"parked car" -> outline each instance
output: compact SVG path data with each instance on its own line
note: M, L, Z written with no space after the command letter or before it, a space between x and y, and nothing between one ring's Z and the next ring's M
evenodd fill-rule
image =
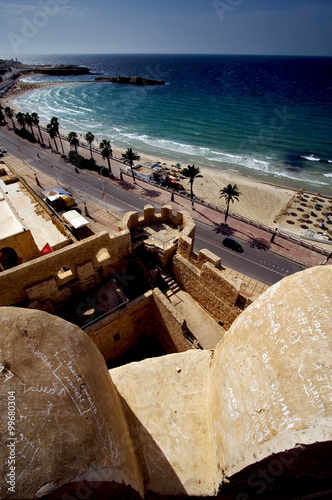
M241 253L244 251L242 247L239 243L232 239L228 237L226 237L222 242L225 247L229 248L238 252Z

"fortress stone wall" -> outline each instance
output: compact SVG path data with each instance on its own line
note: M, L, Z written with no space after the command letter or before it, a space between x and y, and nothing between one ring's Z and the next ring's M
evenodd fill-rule
M200 251L197 257L192 251L195 232L195 225L188 212L180 212L173 214L171 206L162 207L160 213L156 213L154 208L147 204L141 218L137 212L131 212L125 215L119 226L119 232L112 234L104 232L60 249L4 272L0 273L0 305L5 306L17 305L53 313L68 303L76 294L85 292L89 298L89 291L104 282L118 268L125 265L129 261L135 261L139 264L136 252L145 241L133 241L135 230L160 223L169 224L176 236L170 244L159 248L162 255L161 260L166 262L172 257L170 268L179 286L193 297L216 321L224 324L227 330L241 311L239 304L242 297L242 309L249 301L241 296L238 284L230 280L221 265L220 259L207 250ZM153 292L146 293L87 327L86 331L102 352L106 361L114 360L136 345L140 338L155 336L166 353L182 352L193 348L191 341L195 340L188 330L185 320L158 288L154 288ZM83 308L75 306L77 314Z
M42 497L52 492L55 499L65 493L79 499L87 488L95 497L132 498L158 498L215 497L219 499L282 498L316 495L331 488L332 412L331 403L332 371L332 329L331 300L332 266L320 266L289 276L270 288L240 314L214 352L191 350L127 365L107 371L102 356L89 337L76 327L44 312L15 308L0 308L0 426L1 434L0 459L6 473L0 476L0 496L5 499ZM15 395L16 426L15 463L16 491L12 494L7 483L9 444L7 405L8 393Z
M24 263L32 260L39 257L40 253L38 248L32 236L31 231L27 229L24 231L3 239L1 240L0 245L0 251L4 249L9 248L13 249L16 253L18 258L19 263ZM4 224L3 220L1 223Z
M137 345L140 339L144 342L147 338L154 336L158 341L162 347L165 353L183 352L194 347L187 339L188 332L185 321L177 312L173 306L165 297L158 288L149 291L127 304L124 309L121 309L85 329L85 331L92 339L97 346L107 362L111 360L115 360L130 349Z
M77 291L84 291L100 282L102 278L106 277L112 267L116 267L121 260L130 255L131 251L131 243L129 231L124 231L116 235L112 235L106 232L101 233L54 252L1 273L0 278L1 285L0 290L0 305L13 305L28 300L28 307L53 310Z

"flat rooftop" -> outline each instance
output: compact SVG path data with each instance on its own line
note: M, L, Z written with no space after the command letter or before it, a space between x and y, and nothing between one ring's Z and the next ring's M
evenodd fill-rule
M44 209L33 197L20 181L9 184L5 184L0 176L0 204L1 210L0 239L20 233L26 229L30 230L38 248L41 250L47 242L51 247L68 239L57 228L53 223L50 217ZM11 174L10 168L6 165L2 164L1 166L6 168L6 171Z
M0 223L0 240L6 239L6 238L17 235L25 230L23 223L20 219L15 213L10 205L4 197L0 190L0 218L1 216Z

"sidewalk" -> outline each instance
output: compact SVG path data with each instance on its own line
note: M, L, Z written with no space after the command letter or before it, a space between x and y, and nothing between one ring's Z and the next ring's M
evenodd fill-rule
M214 228L213 231L217 233L238 237L248 242L252 246L260 249L262 253L267 250L309 267L322 264L326 258L324 254L303 246L284 237L277 234L272 244L270 241L273 233L264 230L237 219L229 215L227 221L228 226L224 228L221 224L224 220L224 214L210 207L196 203L193 210L191 200L174 193L174 203L171 199L171 191L162 189L156 185L136 179L136 183L134 185L131 175L123 174L124 181L114 180L109 181L117 183L141 196L161 205L169 204L175 211L184 210L189 212L193 219L204 223ZM120 169L124 170L128 167L113 159L112 164L112 171L116 178L120 179Z
M126 171L128 167L117 159L111 158L111 166L114 179L104 178L106 182L110 182L146 198L148 204L150 200L161 205L171 205L175 211L187 210L194 219L213 227L214 232L243 239L252 246L260 249L262 253L267 250L309 267L322 264L325 260L329 252L322 253L303 246L277 233L273 243L270 242L272 233L235 218L229 215L227 221L228 227L220 226L224 219L224 214L206 205L195 203L194 210L190 199L174 193L174 201L170 201L172 192L161 188L157 185L137 179L135 184L130 174L123 173L123 181L120 180L120 171ZM88 206L89 213L94 217L96 222L104 223L111 228L116 229L119 218L116 214L111 214L102 208L102 201L97 205L89 201ZM44 184L49 186L50 177L42 174L32 166L24 164L19 169L18 173L27 177L35 184L34 172L38 173L39 180L46 178ZM108 165L97 152L93 151L93 155L99 165ZM90 150L79 145L79 153L83 156L90 158ZM63 139L64 153L69 153L70 147L68 141ZM46 144L48 144L49 135L41 131ZM36 148L43 150L37 142ZM52 152L48 148L47 153Z

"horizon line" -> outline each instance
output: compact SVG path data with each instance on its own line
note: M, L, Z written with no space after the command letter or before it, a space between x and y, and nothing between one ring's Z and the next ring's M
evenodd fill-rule
M176 52L172 53L162 52L145 52L147 53L140 52L136 53L126 52L78 52L76 53L34 53L9 55L4 55L5 58L11 58L11 60L19 59L20 57L35 56L43 57L50 56L64 56L68 57L79 56L225 56L229 57L233 56L244 57L284 57L323 58L332 58L332 55L306 54L268 54L236 53L186 53Z

